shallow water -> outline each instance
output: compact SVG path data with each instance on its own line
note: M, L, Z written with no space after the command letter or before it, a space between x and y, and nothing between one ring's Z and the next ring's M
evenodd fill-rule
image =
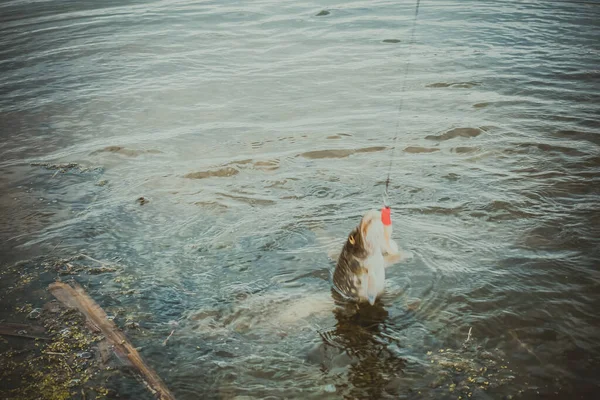
M473 348L463 357L478 358L482 351L494 351L513 374L509 383L478 391L474 398L499 398L505 395L592 396L600 384L595 371L600 367L599 266L600 202L600 5L594 2L422 1L413 46L410 41L414 2L246 2L134 1L124 2L4 1L0 6L0 213L0 260L4 266L36 255L66 257L80 252L123 265L122 277L99 275L86 278L91 294L104 307L134 310L143 329L129 336L179 399L286 396L292 398L457 396L446 387L430 384L442 367L428 353L461 348L471 327ZM330 293L331 251L335 251L366 210L379 207L392 153L391 196L396 241L413 256L388 271L388 292L379 306L349 317L334 313ZM142 386L122 386L120 392L136 398L148 397ZM31 163L77 163L80 167L59 169ZM176 327L167 347L161 343ZM123 280L133 292L123 292Z

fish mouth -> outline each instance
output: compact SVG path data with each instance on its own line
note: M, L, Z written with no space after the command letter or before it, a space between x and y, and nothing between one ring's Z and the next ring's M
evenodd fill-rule
M371 228L373 222L379 220L380 216L378 212L373 210L366 213L362 219L359 225L359 231L361 235L362 241L366 250L370 253L372 252L372 248L375 247L373 243L371 243L367 240L368 236L369 229Z
M368 231L373 221L373 217L368 213L368 214L364 216L360 223L360 231L362 235L363 239L366 239Z

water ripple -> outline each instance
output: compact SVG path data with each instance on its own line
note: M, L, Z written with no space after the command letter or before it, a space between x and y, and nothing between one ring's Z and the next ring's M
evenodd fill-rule
M319 4L291 2L135 1L117 3L14 1L0 3L0 168L0 208L5 222L0 229L0 259L3 263L40 254L66 256L83 252L97 258L122 262L123 277L89 277L88 288L106 307L121 307L145 314L147 330L134 338L178 398L225 397L373 398L414 394L413 388L429 398L439 398L449 387L432 388L425 375L431 368L426 352L463 347L469 327L474 346L501 351L517 372L509 386L499 382L489 395L508 396L533 387L577 395L598 384L597 292L600 226L599 185L598 6L582 2L445 2L421 5L414 46L408 46L414 3L353 1L324 8ZM411 257L386 271L388 285L381 306L350 317L335 312L328 276L345 237L367 209L379 208L388 173L396 241ZM138 398L144 389L124 383L122 396ZM174 320L179 325L168 346L160 345Z

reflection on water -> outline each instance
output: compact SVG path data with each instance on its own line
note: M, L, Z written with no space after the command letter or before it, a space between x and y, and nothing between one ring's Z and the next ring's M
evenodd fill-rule
M346 376L343 383L338 384L337 390L353 398L380 398L390 387L394 382L394 378L402 376L402 370L406 361L389 347L390 338L384 336L381 329L385 324L389 314L380 301L373 306L368 305L358 306L351 304L342 304L335 308L334 313L336 320L335 328L319 333L324 342L310 356L313 362L319 360L322 369L330 373L339 373L345 369Z
M112 2L5 2L0 5L0 268L28 259L18 284L2 280L0 319L11 320L16 305L39 302L36 291L70 268L61 261L31 287L21 287L46 260L66 259L80 253L119 265L116 272L92 274L85 267L75 275L121 327L133 320L142 328L127 334L179 399L252 397L257 398L425 397L434 398L524 396L589 397L600 385L595 372L600 366L599 272L600 248L600 84L598 68L600 6L594 2L484 1L421 2L412 55L407 53L414 3L381 1L320 4L288 1L269 2L149 1ZM336 305L330 294L331 257L367 209L378 208L395 143L390 189L396 240L413 257L389 269L383 304L354 310ZM127 381L114 383L124 396L146 398L144 388ZM406 59L411 62L405 86L403 73Z

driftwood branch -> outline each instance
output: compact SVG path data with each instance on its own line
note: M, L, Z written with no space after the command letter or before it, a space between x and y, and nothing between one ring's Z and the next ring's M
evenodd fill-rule
M61 302L68 307L77 309L93 324L98 327L117 352L123 353L141 375L145 384L153 393L158 395L161 400L174 400L174 396L170 392L162 380L150 367L146 365L142 358L125 336L117 327L114 322L108 319L105 312L94 300L90 298L82 287L76 283L72 286L62 282L54 282L49 287L50 292Z

